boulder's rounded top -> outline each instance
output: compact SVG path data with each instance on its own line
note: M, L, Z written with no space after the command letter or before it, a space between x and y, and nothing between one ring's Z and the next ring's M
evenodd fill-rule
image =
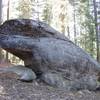
M52 37L61 39L66 40L68 40L67 37L66 37L62 34L61 34L57 31L51 27L47 24L43 22L35 20L29 19L10 19L12 20L8 20L3 23L0 27L0 33L12 35L17 35L28 36L33 38L44 37Z

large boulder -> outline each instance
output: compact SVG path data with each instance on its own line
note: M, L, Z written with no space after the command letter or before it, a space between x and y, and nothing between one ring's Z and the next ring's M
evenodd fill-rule
M97 87L97 76L100 71L100 65L88 54L65 37L55 30L44 23L26 19L19 20L15 19L17 20L11 20L6 22L2 25L0 27L0 46L4 49L12 53L20 58L25 61L25 66L31 68L36 74L36 75L47 83L54 86L65 89L86 89L95 90Z
M45 23L38 21L27 19L12 19L14 20L9 20L3 23L0 27L0 34L13 36L13 35L30 37L34 39L34 38L37 39L40 37L51 37L58 38L63 40L67 40L70 41L65 36L60 34L59 32L55 30L51 27ZM14 49L10 49L9 47L9 51L6 47L7 51L8 51L12 53L20 58L25 61L26 60L27 60L27 64L30 60L28 62L28 58L31 58L32 56L32 52L26 51L28 50L23 51L21 48L20 50L18 49L19 50Z

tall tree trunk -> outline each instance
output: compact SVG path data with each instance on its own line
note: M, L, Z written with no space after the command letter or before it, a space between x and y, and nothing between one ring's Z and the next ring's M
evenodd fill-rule
M100 58L99 55L100 57L99 53L100 55L99 51L100 53L99 43L98 30L97 17L97 11L96 4L96 0L93 0L94 12L95 22L95 26L96 36L96 40L97 52L97 61L99 61L100 63Z
M10 4L10 0L8 0L7 11L7 20L9 20L9 10ZM8 61L9 55L9 54L6 50L6 58Z
M67 29L68 37L70 40L70 35L69 26L67 26Z
M2 22L2 0L0 0L0 25ZM2 49L0 47L0 58L2 58Z
M0 25L2 22L2 0L0 0Z
M8 0L7 11L7 20L9 20L9 10L10 4L10 0Z
M75 0L74 1L73 6L74 12L73 10L73 14L74 26L74 40L75 44L77 44L76 33L76 16L75 12L76 14L75 9Z

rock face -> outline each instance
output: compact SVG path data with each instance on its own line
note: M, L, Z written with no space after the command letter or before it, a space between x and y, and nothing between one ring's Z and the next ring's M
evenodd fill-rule
M33 21L35 20L24 19L20 20L16 19L17 20L11 20L7 21L2 25L0 27L0 46L4 49L8 51L22 59L25 63L25 66L31 68L36 74L39 78L43 80L50 85L65 89L71 90L72 89L86 89L95 90L97 86L97 76L100 71L100 67L98 63L85 52L80 48L77 46L72 42L55 30L46 24L41 22Z
M20 65L14 66L13 64L13 67L10 67L0 68L0 72L4 72L5 73L9 72L17 74L20 78L21 81L30 82L34 80L35 78L36 80L36 76L35 73L31 70L33 69L30 69L24 66Z

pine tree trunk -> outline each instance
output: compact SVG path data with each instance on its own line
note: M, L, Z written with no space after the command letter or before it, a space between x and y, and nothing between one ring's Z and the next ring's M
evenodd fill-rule
M0 25L2 22L2 0L0 0ZM2 49L0 47L0 58L2 58Z
M94 12L95 21L95 25L96 37L96 42L97 46L96 44L97 48L97 61L99 61L100 63L100 56L99 58L100 54L99 56L100 52L99 54L100 50L99 51L100 47L99 49L99 43L98 30L97 17L97 11L96 4L96 0L93 0Z
M2 22L2 0L0 0L0 25Z
M8 0L7 11L7 20L9 20L9 10L10 4L10 0ZM6 50L6 58L8 61L9 55L9 54Z
M76 16L75 12L76 14L75 9L75 0L74 1L73 5L74 3L73 7L74 9L73 14L74 26L74 40L75 44L77 44L76 33Z

